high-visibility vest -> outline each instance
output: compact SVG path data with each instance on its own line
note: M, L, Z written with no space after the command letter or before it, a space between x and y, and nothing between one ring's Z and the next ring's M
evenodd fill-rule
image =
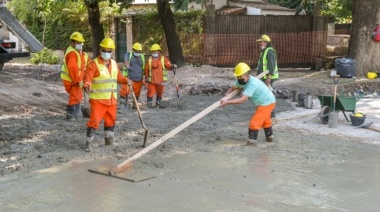
M163 81L166 82L167 80L167 75L168 71L167 70L165 67L164 60L165 59L164 56L161 56L161 63L163 71ZM150 83L152 79L152 57L150 57L148 61L149 65L149 75L148 79Z
M142 60L142 69L144 72L145 68L145 56L142 54L140 54L140 56ZM127 77L128 75L128 69L123 67L123 76ZM129 63L130 63L132 56L133 52L129 52L129 61L128 59Z
M114 60L110 60L111 62L112 69L110 74L107 68L104 64L99 64L98 58L94 59L94 61L96 64L101 75L97 77L92 79L92 85L91 90L89 95L91 99L111 99L111 97L112 93L114 98L117 99L117 79L118 73L117 64Z
M268 64L267 58L267 54L270 48L271 49L274 51L276 51L271 47L269 47L264 51L265 52L260 54L262 55L263 54L263 72L267 70L268 70L267 64ZM277 64L276 64L274 72L272 76L271 75L271 79L277 79L279 77ZM266 79L267 77L266 75L262 78Z
M61 79L71 82L72 82L72 80L69 74L68 68L67 67L66 60L64 60L64 64L62 65L61 74ZM65 53L65 59L67 55L68 54L73 51L75 52L78 59L79 76L81 75L81 71L82 69L81 65L82 65L81 61L81 57L78 51L76 50L70 45L67 49ZM84 53L85 64L86 66L88 61L88 57L87 53Z

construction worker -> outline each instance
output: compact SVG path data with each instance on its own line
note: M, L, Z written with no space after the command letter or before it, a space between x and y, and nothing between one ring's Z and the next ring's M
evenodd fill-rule
M172 64L167 57L161 55L161 47L157 44L153 44L150 49L152 54L146 62L145 67L144 81L147 83L147 101L148 107L152 108L154 107L153 100L154 95L156 95L156 102L155 106L159 106L163 96L164 92L164 85L167 80L167 71L172 70L177 68L177 64Z
M132 82L132 84L133 90L137 100L139 99L143 82L143 71L145 68L145 57L142 53L142 48L141 44L137 42L133 44L132 49L133 51L125 53L124 60L125 67L123 70L123 76L127 76ZM120 91L120 98L125 99L125 103L127 104L129 92L129 87L126 85L122 85Z
M258 63L258 68L257 75L258 75L267 70L270 72L262 78L263 82L268 86L269 86L273 87L273 83L279 78L279 74L277 64L277 59L276 52L272 46L270 37L267 35L262 35L257 41L259 44L261 51L260 57ZM274 109L271 113L271 117L275 117L275 112Z
M104 118L104 130L105 146L114 145L114 129L116 120L117 98L117 83L124 84L128 84L128 78L122 75L117 64L111 57L112 52L115 48L115 42L110 38L104 38L100 44L100 56L91 61L87 67L84 78L84 90L89 93L89 100L91 109L90 114L90 118L87 123L86 144L86 152L90 152L92 149L91 144L94 138L94 131L98 129L100 123Z
M264 128L264 132L266 137L267 142L273 142L273 135L271 117L271 112L275 106L275 98L272 92L267 85L260 80L248 74L250 67L245 63L239 63L235 68L234 75L237 79L232 87L227 90L226 95L237 89L243 90L242 96L234 99L225 101L221 100L221 107L230 104L243 104L248 98L255 107L256 107L253 116L252 116L249 124L247 145L256 145L257 143L258 133L259 129Z
M82 87L81 89L85 69L88 64L89 60L87 53L83 52L83 42L85 41L82 34L78 32L73 32L70 37L71 42L66 50L64 59L64 63L62 67L61 76L62 81L66 91L69 95L68 102L66 108L66 119L69 120L78 119L80 108L80 103L83 97L82 94Z

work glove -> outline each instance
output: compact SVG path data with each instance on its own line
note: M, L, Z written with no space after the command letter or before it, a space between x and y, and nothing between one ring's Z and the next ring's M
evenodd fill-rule
M90 92L91 90L91 85L87 84L85 84L83 88L85 92Z
M172 69L177 69L177 65L176 64L172 64Z

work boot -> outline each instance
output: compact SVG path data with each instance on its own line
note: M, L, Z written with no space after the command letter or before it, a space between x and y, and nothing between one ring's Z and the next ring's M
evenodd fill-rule
M266 137L266 142L273 142L273 134L272 127L268 127L270 128L264 128L264 132Z
M249 129L248 133L248 137L247 144L249 146L257 146L258 130L255 130Z
M149 108L154 108L153 103L153 98L148 97L147 100L147 104Z
M92 146L91 144L94 138L94 133L95 129L93 128L87 128L86 137L86 146L85 151L87 152L91 152L92 150Z
M81 112L81 107L80 103L76 104L74 106L74 117L77 121L81 120L79 118L80 110Z
M75 114L75 105L67 105L66 108L66 120L71 121L75 119L74 112Z
M275 118L276 117L276 113L277 112L273 111L271 113L271 118Z
M160 109L160 105L161 103L162 97L157 97L156 102L156 107L159 107Z
M114 145L114 133L113 131L114 127L105 127L104 132L105 145L108 146Z

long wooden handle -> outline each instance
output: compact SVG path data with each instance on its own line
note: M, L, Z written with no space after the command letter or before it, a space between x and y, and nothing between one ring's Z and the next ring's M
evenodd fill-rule
M372 127L368 127L368 129L378 132L380 132L380 130Z
M221 103L220 101L222 100L226 100L230 99L236 95L239 91L240 90L235 90L223 98L199 113L188 120L159 139L140 151L134 155L130 158L121 163L114 168L111 173L114 174L121 173L123 172L130 167L130 163L135 160L147 153L153 149L178 133L193 123L206 115L210 112L219 107Z
M133 87L131 83L129 83L129 85L133 99L135 105L137 110L140 121L144 129L147 129L143 121L140 109L138 105L137 99L134 93Z
M144 155L156 147L175 135L193 123L206 115L212 111L220 106L221 102L222 101L226 101L230 99L236 95L241 91L239 90L234 90L234 91L230 93L226 96L213 104L199 113L188 120L159 139L151 144L140 151L138 152L130 158L121 163L112 169L109 174L112 175L119 174L117 173L122 173L126 170L131 168L131 162L135 160ZM261 78L266 74L269 72L267 71L266 71L255 77L257 78Z

